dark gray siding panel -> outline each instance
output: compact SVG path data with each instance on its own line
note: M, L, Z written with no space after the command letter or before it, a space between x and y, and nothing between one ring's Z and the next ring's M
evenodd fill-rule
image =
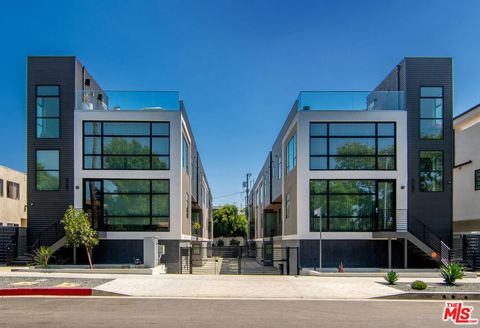
M408 128L408 211L438 233L446 242L450 243L452 231L452 208L453 148L453 74L451 58L405 58L379 85L375 90L400 90L406 92L406 105L408 116L407 120ZM420 90L421 86L444 86L444 140L420 140L419 102ZM439 150L444 152L444 192L436 193L419 192L420 183L419 178L419 154L420 150Z
M406 74L406 103L408 110L408 167L409 181L408 202L409 210L416 216L441 235L444 240L450 242L452 231L452 193L453 159L453 89L452 62L451 58L407 58L405 62ZM443 86L444 90L444 140L420 140L419 100L421 86ZM419 165L419 154L420 150L439 150L444 152L444 192L432 193L420 192Z
M75 75L76 61L75 57L29 57L27 67L27 191L28 202L35 204L29 208L28 215L29 226L28 231L29 243L34 242L40 232L62 217L68 205L73 204L73 187L74 177L73 154L73 123L75 96ZM36 139L35 106L36 86L43 84L60 85L60 139ZM35 188L35 153L37 149L58 149L60 153L60 191L37 192Z

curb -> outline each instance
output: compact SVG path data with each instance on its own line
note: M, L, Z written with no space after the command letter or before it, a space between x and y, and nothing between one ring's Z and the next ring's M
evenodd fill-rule
M0 291L0 296L61 296L92 296L93 292L92 288L2 288Z

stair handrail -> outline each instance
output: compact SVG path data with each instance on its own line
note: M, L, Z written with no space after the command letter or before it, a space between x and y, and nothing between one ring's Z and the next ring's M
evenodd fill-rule
M432 229L427 225L414 216L411 212L408 212L408 222L407 226L408 232L413 235L434 251L439 255L442 263L447 265L450 261L451 253L451 249L444 240L442 240L441 236Z
M54 240L49 246L65 236L65 231L63 226L60 221L63 219L59 219L41 231L37 236L36 240L32 243L31 250L33 251L39 247L44 245L41 244L43 240L49 238L45 236L51 235L52 231L53 231L55 235Z

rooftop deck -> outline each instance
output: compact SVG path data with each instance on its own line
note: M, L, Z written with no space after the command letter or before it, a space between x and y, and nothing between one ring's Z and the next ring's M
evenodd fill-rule
M405 110L405 93L401 91L301 91L297 99L298 110L384 110Z
M92 90L80 90L76 92L76 110L111 111L145 111L147 110L178 111L180 107L179 93L176 91L114 91Z

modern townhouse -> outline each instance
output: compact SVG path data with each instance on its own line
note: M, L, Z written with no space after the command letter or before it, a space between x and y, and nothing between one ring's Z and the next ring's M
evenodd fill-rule
M132 264L144 260L144 245L153 237L158 238L158 244L166 246L162 260L169 272L179 272L181 247L207 246L212 240L211 192L183 102L179 98L178 92L162 91L105 91L89 73L76 57L29 57L27 71L27 162L29 214L28 243L33 246L48 245L56 249L64 244L64 233L60 221L69 205L84 209L90 216L93 227L99 231L100 243L93 251L94 264Z
M427 267L440 262L448 262L452 238L452 179L453 157L452 101L453 94L452 62L451 58L404 58L372 92L301 92L280 131L254 184L248 201L249 231L251 249L262 249L257 254L266 265L276 265L275 259L283 259L286 247L298 248L300 267L335 268L342 264L348 268Z

